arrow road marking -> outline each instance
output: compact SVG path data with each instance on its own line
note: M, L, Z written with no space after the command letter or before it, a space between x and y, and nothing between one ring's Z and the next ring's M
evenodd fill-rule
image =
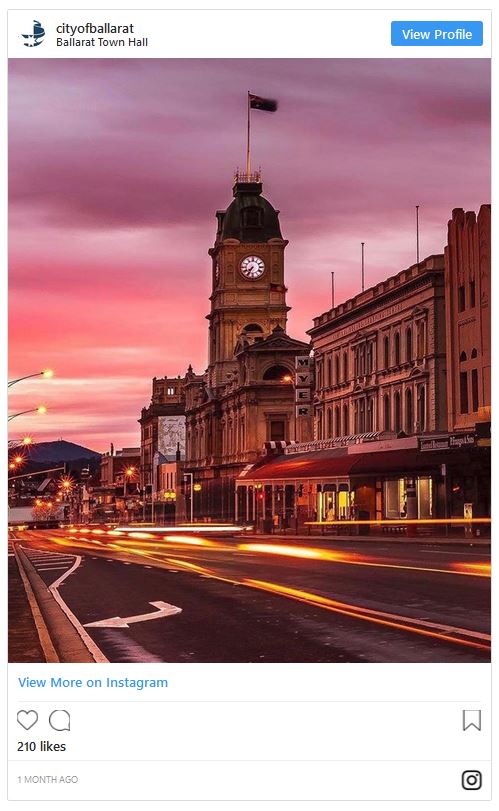
M90 623L86 623L84 627L105 627L128 628L130 624L150 620L157 619L178 614L182 612L182 608L172 605L162 601L150 602L150 604L158 610L144 614L123 618L119 617L114 617Z

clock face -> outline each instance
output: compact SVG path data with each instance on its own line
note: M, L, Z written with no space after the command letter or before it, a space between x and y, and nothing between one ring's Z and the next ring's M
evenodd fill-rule
M244 258L241 263L240 269L243 276L248 279L252 280L260 278L263 274L265 270L265 265L263 260L257 256L253 255Z

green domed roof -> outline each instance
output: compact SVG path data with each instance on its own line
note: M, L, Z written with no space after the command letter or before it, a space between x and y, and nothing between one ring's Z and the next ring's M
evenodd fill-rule
M244 242L266 242L274 238L282 239L278 215L280 214L262 195L262 182L244 182L236 181L233 189L234 199L225 212L221 215L221 229L219 235L220 240L231 238Z

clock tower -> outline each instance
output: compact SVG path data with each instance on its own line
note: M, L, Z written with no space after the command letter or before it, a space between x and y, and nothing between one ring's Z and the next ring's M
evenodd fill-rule
M217 212L218 227L214 246L209 251L212 261L212 278L211 309L209 315L209 363L207 371L208 386L213 390L225 386L233 371L236 348L265 340L277 327L285 330L287 318L286 289L284 282L284 251L288 241L282 238L279 221L279 213L262 195L262 184L260 174L244 175L237 173L233 189L234 199L226 210Z

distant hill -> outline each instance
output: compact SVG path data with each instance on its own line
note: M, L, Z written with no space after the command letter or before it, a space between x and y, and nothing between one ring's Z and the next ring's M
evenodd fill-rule
M99 453L74 443L62 439L54 441L34 443L29 449L28 460L34 463L58 463L80 461L88 460L90 462L99 460L101 456Z

